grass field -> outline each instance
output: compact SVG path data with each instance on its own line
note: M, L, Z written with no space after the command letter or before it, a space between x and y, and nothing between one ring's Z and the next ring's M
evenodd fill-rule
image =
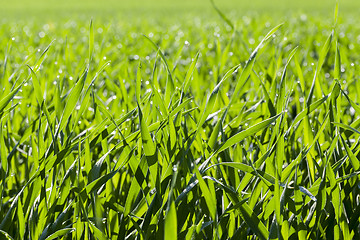
M24 19L35 18L42 22L51 19L57 22L63 19L79 19L79 16L89 19L99 17L113 22L115 18L121 18L121 20L126 22L124 18L137 19L143 19L154 18L161 19L166 18L167 23L169 18L182 23L184 19L206 15L207 19L217 18L209 0L186 0L178 1L156 0L135 0L131 1L119 0L103 0L100 2L96 0L65 0L61 1L49 0L14 0L10 1L2 1L0 11L2 19L8 17L18 19ZM274 19L283 19L293 13L305 13L317 16L327 17L332 14L335 4L335 0L330 1L326 0L304 0L300 1L292 0L274 0L270 1L260 0L215 0L215 3L231 18L235 21L241 19L240 15L247 14L250 12L268 16ZM360 2L353 0L341 0L340 3L342 13L347 16L351 14L356 17L360 12Z
M348 0L339 2L339 12L335 3L330 1L287 2L278 0L270 4L260 0L215 2L186 0L171 4L167 1L140 1L128 2L108 1L102 4L97 1L37 1L15 1L2 3L0 25L0 143L0 239L322 239L360 239L360 110L359 101L360 27L356 19L360 3Z

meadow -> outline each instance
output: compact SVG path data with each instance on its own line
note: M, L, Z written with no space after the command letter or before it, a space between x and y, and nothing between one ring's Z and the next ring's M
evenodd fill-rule
M172 4L164 0L127 2L108 0L103 5L96 1L73 1L55 2L14 0L2 4L0 24L0 204L0 239L187 239L360 239L360 110L359 101L360 27L356 21L358 3L354 1L318 1L290 2L278 0L270 4L263 0L245 1L200 1L196 2L185 0Z

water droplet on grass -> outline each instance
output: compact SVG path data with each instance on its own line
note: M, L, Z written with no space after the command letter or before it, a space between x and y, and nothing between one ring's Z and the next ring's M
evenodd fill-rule
M350 110L350 115L353 116L354 116L355 112L355 109L352 107L350 107L349 112Z

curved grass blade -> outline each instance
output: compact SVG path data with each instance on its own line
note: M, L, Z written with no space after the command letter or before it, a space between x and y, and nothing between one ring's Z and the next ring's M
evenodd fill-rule
M298 47L295 47L291 52L289 55L288 59L286 63L282 74L279 88L279 92L277 104L277 111L280 112L284 106L285 98L285 79L287 71L287 68L289 64L296 52Z
M10 93L0 100L0 117L4 111L4 110L9 103L15 96L26 81L23 81L20 85L10 92Z
M86 192L83 192L89 194L98 189L104 184L112 178L112 177L119 171L115 170L95 180L87 185L84 190Z
M334 123L334 125L344 129L344 130L348 130L358 134L360 134L360 131L359 131L356 129L348 125L342 123L332 122L333 125Z
M77 229L71 228L63 228L65 229L61 229L52 234L45 239L46 240L52 240L58 238L59 238L76 230Z
M34 67L34 72L37 72L40 68L41 64L42 64L46 57L46 54L50 48L50 47L55 40L53 40L46 48L42 53L40 57L37 61ZM27 63L26 65L28 65Z
M327 39L321 51L315 73L313 79L313 80L308 97L306 102L306 106L309 107L311 104L315 88L316 88L316 95L319 99L322 95L322 87L320 82L318 78L318 76L320 72L325 61L327 55L330 48L333 37L334 32L333 30Z
M258 217L249 206L249 205L244 202L244 203L239 206L241 214L241 216L244 220L247 225L249 226L252 231L256 233L257 237L264 240L269 238L269 232L268 230Z
M210 167L218 166L216 165L222 165L227 166L240 170L251 174L259 178L264 181L265 184L269 187L271 186L269 185L275 184L275 178L271 175L262 171L254 169L253 167L242 163L236 162L221 162Z
M35 95L39 105L41 105L43 101L43 93L41 89L39 81L34 70L28 65L26 65L29 69L31 73L33 86L34 86Z
M213 7L222 19L230 26L232 30L234 30L234 26L232 22L221 12L219 8L215 5L214 0L210 0L211 3Z
M306 108L296 116L288 130L287 130L286 134L287 136L294 125L295 125L307 116L312 112L315 110L327 100L330 95L331 94L327 95L313 103L308 107Z
M198 52L192 62L186 74L183 84L182 93L187 92L189 87L190 87L191 77L192 79L193 73L199 58L200 52ZM179 103L180 105L182 101L180 101Z
M230 138L220 146L220 148L215 151L215 153L219 153L230 147L246 138L246 137L251 136L255 134L264 129L274 122L277 118L281 116L281 114L279 114L275 116L261 122L247 129L236 134Z
M0 229L0 233L4 235L7 240L14 240L8 233Z
M270 30L267 34L258 45L252 53L249 58L238 80L237 81L234 92L230 100L228 108L230 107L230 106L237 97L246 80L247 80L250 75L251 72L259 50L262 47L263 43L267 41L273 34L277 32L277 30L284 24L279 24L279 25Z
M72 89L66 100L66 104L62 114L57 132L55 135L57 136L60 131L64 128L70 116L73 112L80 97L80 95L83 89L88 72L88 68L86 68L86 69L78 81Z
M360 162L359 161L352 151L348 146L347 144L341 135L340 134L340 138L348 156L348 157L350 160L355 171L358 171L360 166Z
M216 198L215 198L206 184L202 176L197 168L194 169L194 170L199 183L200 188L203 195L204 195L205 201L207 205L208 209L210 213L211 218L215 221L216 219Z
M168 76L170 81L167 81L166 88L167 93L169 93L165 95L167 96L169 94L174 92L175 88L175 86L171 71L170 70L169 66L164 54L163 53L160 48L160 47L155 44L150 38L145 35L143 35L151 44L153 47L159 54L164 63L166 69L168 73Z

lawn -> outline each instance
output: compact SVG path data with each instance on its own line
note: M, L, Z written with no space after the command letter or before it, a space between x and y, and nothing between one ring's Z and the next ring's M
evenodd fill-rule
M266 1L262 0L244 1L196 1L185 0L174 3L167 1L73 1L16 0L2 3L0 25L0 145L0 239L310 239L360 239L360 95L359 71L360 57L360 25L356 23L360 5L357 1L341 1L338 6L333 1Z

